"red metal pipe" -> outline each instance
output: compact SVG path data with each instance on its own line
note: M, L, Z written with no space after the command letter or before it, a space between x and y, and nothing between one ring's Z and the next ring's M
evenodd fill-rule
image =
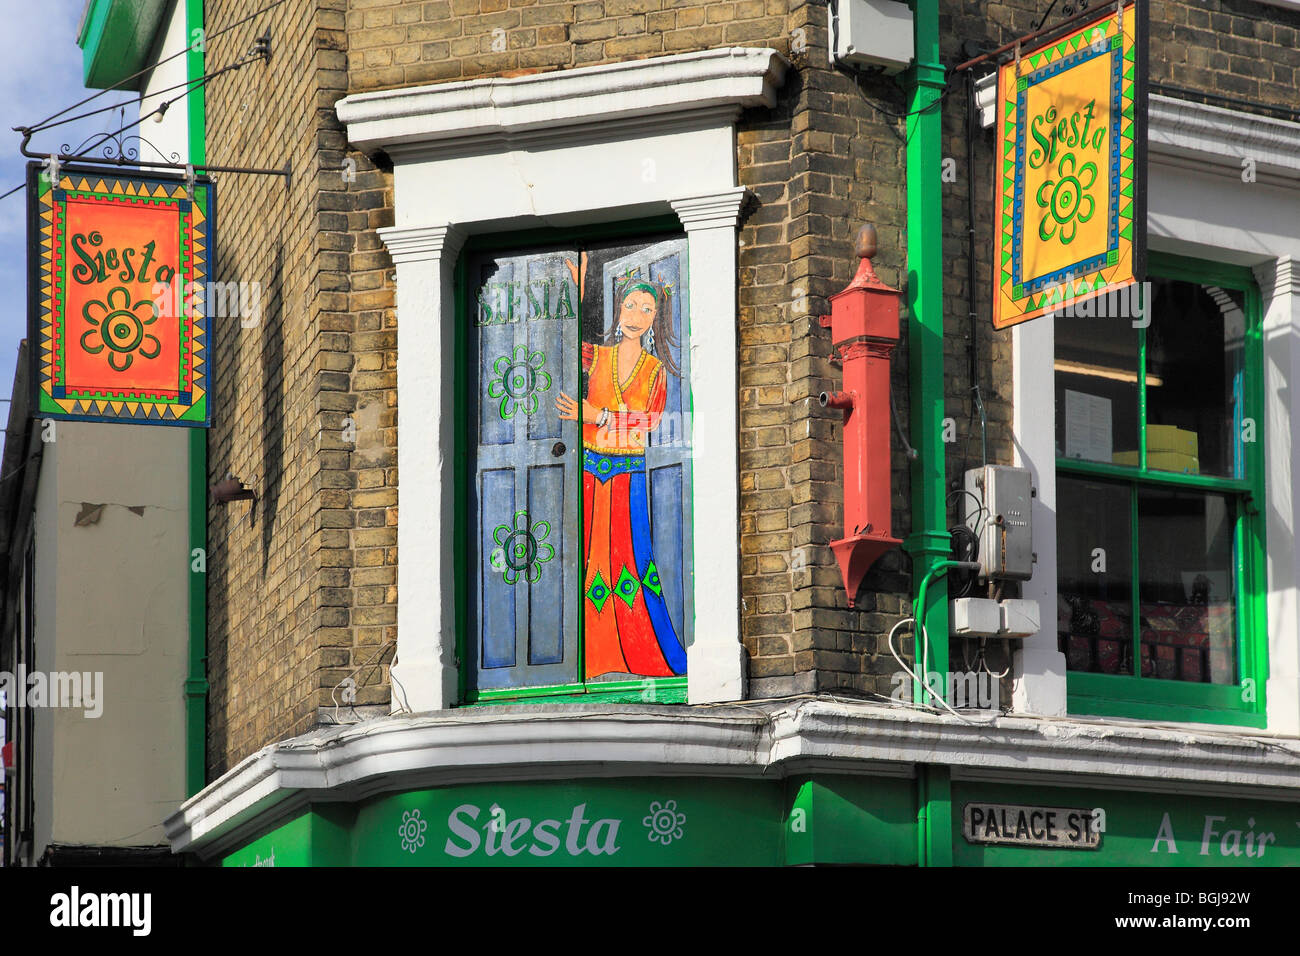
M821 324L832 329L832 342L841 355L844 389L819 395L821 406L842 409L844 414L844 537L830 543L841 569L850 608L855 605L856 594L868 570L881 555L901 544L891 533L890 408L890 357L899 339L899 292L878 280L870 260L876 250L875 227L864 226L855 244L862 263L847 289L831 297L832 313L821 318Z

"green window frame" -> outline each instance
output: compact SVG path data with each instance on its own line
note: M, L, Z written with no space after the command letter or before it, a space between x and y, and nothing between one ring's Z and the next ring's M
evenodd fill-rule
M470 687L467 659L474 652L470 618L472 574L468 561L455 562L455 600L456 658L459 707L499 704L598 703L687 703L687 677L651 677L629 680L488 689ZM469 324L463 320L470 305L469 262L476 253L626 239L630 241L662 234L681 234L682 224L674 214L636 220L570 228L543 228L469 237L461 250L454 270L454 395L466 397L474 386ZM471 488L467 469L456 469L453 539L457 555L468 556L475 545L469 521ZM468 461L474 452L469 416L462 411L456 415L453 439L457 461ZM583 615L578 615L578 653L583 649Z
M1268 674L1266 612L1266 568L1264 514L1263 356L1261 296L1249 268L1152 252L1147 268L1151 276L1235 290L1244 294L1246 322L1243 361L1243 419L1253 419L1255 441L1244 441L1238 432L1246 472L1244 479L1186 474L1147 469L1147 328L1138 328L1138 465L1134 467L1057 457L1057 476L1102 479L1128 487L1132 511L1130 522L1132 607L1140 610L1137 505L1139 489L1195 490L1225 494L1235 503L1233 534L1237 609L1237 684L1196 683L1142 676L1139 661L1141 628L1140 613L1131 614L1134 674L1122 675L1067 670L1067 710L1069 714L1266 727L1265 686Z

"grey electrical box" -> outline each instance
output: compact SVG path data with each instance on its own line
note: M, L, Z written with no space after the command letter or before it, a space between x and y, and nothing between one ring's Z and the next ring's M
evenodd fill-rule
M1025 599L1006 599L999 603L1000 618L998 636L1009 638L1024 638L1036 635L1040 629L1040 610L1037 601Z
M980 576L992 580L1026 580L1031 577L1034 558L1032 547L1031 501L1033 494L1031 473L1026 469L1007 466L988 465L965 472L965 523L977 536L979 543L978 561L981 565Z
M886 73L896 73L908 68L913 58L914 43L913 14L908 4L894 0L831 0L827 3L828 15L828 32L831 63L841 61L854 66L881 68Z
M1001 609L998 602L993 600L966 597L953 599L950 608L950 633L955 636L970 637L986 637L998 635L1001 626Z

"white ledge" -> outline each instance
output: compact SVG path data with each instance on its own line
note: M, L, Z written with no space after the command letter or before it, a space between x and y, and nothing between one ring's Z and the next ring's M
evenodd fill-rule
M1300 124L1160 95L1151 94L1148 101L1148 144L1151 155L1164 155L1218 167L1238 177L1243 173L1242 159L1252 160L1257 170L1268 172L1283 180L1300 180Z
M1032 779L1081 786L1237 795L1300 802L1300 741L1232 732L1054 718L1006 717L970 724L905 708L821 699L800 699L774 705L701 707L564 705L473 708L375 720L319 731L263 748L186 802L164 824L174 852L196 852L209 859L304 811L310 803L358 801L377 794L473 782L625 776L721 776L780 777L816 768L841 773L911 776L918 762L950 766L956 778Z
M629 119L640 121L667 114L728 109L738 114L742 107L772 106L789 64L778 51L768 48L725 48L509 78L490 78L348 95L335 105L339 119L347 125L350 143L363 150L388 149L405 144L506 139L530 132Z

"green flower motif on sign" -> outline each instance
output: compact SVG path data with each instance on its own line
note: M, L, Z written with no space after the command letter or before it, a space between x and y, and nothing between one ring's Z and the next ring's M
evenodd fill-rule
M144 359L154 359L160 354L161 345L157 337L147 333L145 327L157 322L158 314L153 302L149 300L136 301L132 306L129 289L115 286L107 295L107 303L96 300L89 301L83 308L83 318L91 327L81 336L80 343L85 352L96 355L109 347L108 363L113 370L123 372L130 368L137 353ZM98 345L93 342L95 337L100 338Z
M544 542L549 537L550 525L545 520L531 523L527 510L514 513L512 525L501 525L494 528L493 539L499 547L493 554L491 564L496 569L502 571L504 583L513 586L523 575L531 584L540 579L541 565L554 558L554 547Z
M1059 241L1067 246L1075 238L1078 223L1088 223L1095 211L1095 199L1085 191L1090 190L1097 178L1097 165L1091 161L1076 170L1076 161L1073 153L1067 153L1059 160L1057 180L1045 179L1034 196L1039 208L1047 210L1039 224L1039 238L1045 241L1052 237L1060 226ZM1081 183L1080 177L1088 174L1088 183ZM1045 199L1043 195L1050 190L1050 197Z
M515 346L513 356L500 356L492 366L496 376L488 383L488 397L500 400L499 412L502 420L510 420L521 407L527 416L537 412L539 401L538 395L551 387L552 378L542 367L546 360L542 351L530 352L525 345Z

